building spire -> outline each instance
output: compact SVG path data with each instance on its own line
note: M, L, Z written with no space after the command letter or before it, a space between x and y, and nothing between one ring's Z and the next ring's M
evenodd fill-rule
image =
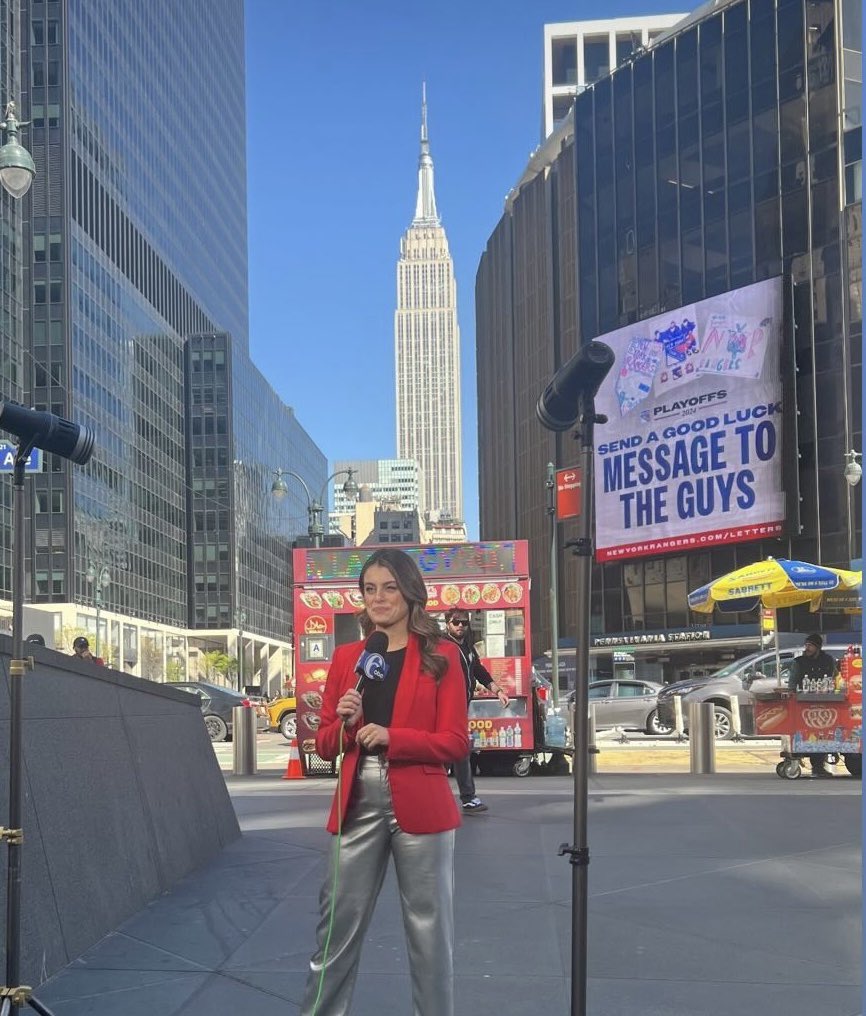
M415 214L412 225L440 225L440 220L437 212L434 189L434 174L433 163L429 148L427 118L426 82L422 82L422 110L419 165L418 174L418 189Z

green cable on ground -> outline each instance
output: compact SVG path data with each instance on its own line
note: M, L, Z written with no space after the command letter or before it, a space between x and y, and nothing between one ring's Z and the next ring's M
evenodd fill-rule
M314 1004L312 1016L317 1016L319 1004L321 1000L328 954L334 923L335 908L339 874L340 849L342 834L342 800L341 787L342 781L343 741L344 725L340 726L340 734L337 779L337 818L338 830L334 843L335 856L334 861L334 872L328 928L323 949L322 963L317 994Z

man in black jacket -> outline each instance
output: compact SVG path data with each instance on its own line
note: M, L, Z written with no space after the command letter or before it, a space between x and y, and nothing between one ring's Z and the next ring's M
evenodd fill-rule
M469 615L465 610L453 609L445 612L446 632L448 637L457 644L460 651L466 685L467 703L471 701L476 682L491 690L495 691L501 705L506 708L510 699L501 687L495 684L490 674L481 662L472 640ZM477 797L472 769L472 751L463 759L454 763L454 774L457 781L461 799L462 809L465 814L476 814L487 810L487 806Z
M794 660L790 671L788 684L790 691L807 690L804 686L805 682L827 678L834 678L837 670L837 662L831 655L823 650L823 640L820 634L815 633L807 636L804 642L803 653ZM813 777L831 777L832 775L826 767L827 754L809 754Z

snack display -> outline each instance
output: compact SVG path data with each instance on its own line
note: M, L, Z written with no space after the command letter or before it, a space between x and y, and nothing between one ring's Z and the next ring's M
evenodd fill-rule
M306 738L302 743L302 750L306 753L311 753L315 752L316 746L315 739L311 738Z
M486 583L481 590L481 598L485 604L493 605L500 601L501 593L498 585L494 583Z
M314 591L306 591L300 594L300 598L301 602L310 609L320 609L322 606L322 600L318 593Z
M312 712L308 713L302 714L301 719L304 724L313 732L317 732L321 723L321 718L319 714Z
M362 594L357 590L350 590L345 593L345 598L352 607L359 609L363 607L364 603Z
M506 583L502 590L503 598L509 603L514 604L519 603L522 597L522 590L520 585L516 583Z
M309 691L301 694L301 701L309 708L313 710L321 710L323 702L322 695L316 691Z
M449 584L442 587L441 594L441 599L444 605L451 607L455 606L460 602L461 594L459 586Z
M322 597L327 605L336 610L341 609L344 605L344 599L342 594L334 590L324 591Z
M481 591L477 585L471 584L463 587L462 596L464 602L469 605L474 605L478 604L481 598Z

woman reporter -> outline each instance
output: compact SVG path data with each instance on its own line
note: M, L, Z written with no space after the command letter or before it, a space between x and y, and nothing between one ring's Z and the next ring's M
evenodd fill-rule
M414 560L401 550L379 549L365 563L358 583L365 604L359 619L365 635L380 631L387 639L385 679L365 682L359 693L355 668L365 645L361 642L337 647L329 670L316 745L319 756L333 760L343 751L341 778L326 828L339 835L320 897L321 918L317 931L318 948L311 961L301 1016L342 1016L349 1011L363 940L383 881L389 857L393 857L400 894L412 982L414 1016L453 1016L453 865L454 831L461 820L444 766L468 754L467 710L463 676L457 647L443 639L436 621L426 613L427 591ZM335 864L338 868L335 897Z

